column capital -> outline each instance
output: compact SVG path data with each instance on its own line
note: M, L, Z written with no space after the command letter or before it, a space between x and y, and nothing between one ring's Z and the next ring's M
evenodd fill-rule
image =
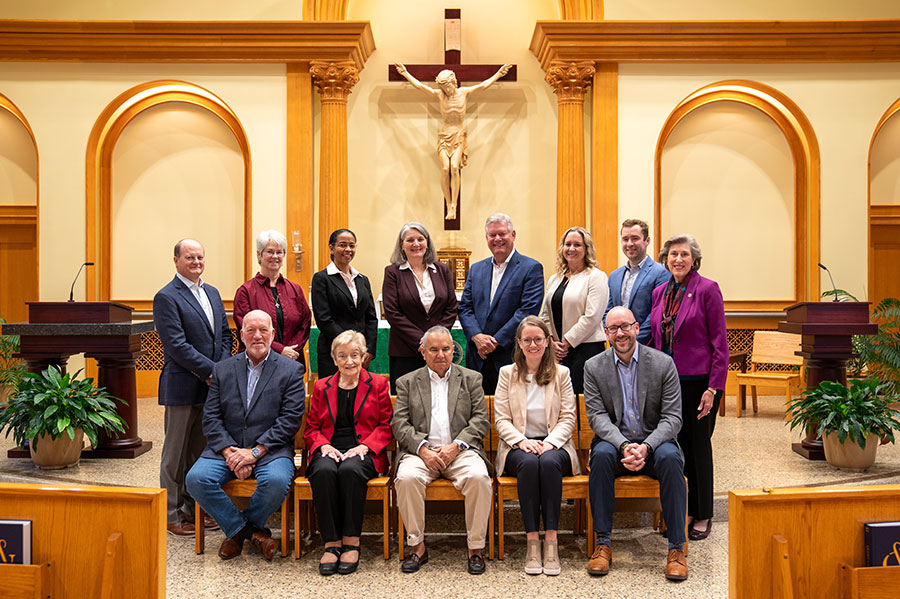
M583 102L586 90L590 85L595 72L594 62L589 60L573 62L555 61L550 64L545 79L553 88L558 97L558 101L572 101Z
M313 81L321 96L322 101L341 101L346 102L352 87L359 81L358 70L352 60L335 62L312 60L310 64L310 73L313 77Z

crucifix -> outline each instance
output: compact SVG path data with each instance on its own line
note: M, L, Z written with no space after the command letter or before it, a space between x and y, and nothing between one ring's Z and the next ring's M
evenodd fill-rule
M461 65L461 9L445 9L444 30L445 63L438 65L408 65L398 64L389 66L389 81L401 81L405 79L422 91L434 96L440 101L442 124L438 139L438 153L442 164L441 188L446 208L444 230L460 230L460 171L467 161L467 135L464 124L468 94L486 88L498 80L516 81L516 65ZM419 79L433 79L438 85L437 89L425 85ZM481 81L475 85L458 87L458 81Z

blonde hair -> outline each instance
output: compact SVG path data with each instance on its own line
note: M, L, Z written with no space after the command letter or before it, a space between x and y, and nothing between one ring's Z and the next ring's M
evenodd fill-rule
M596 252L592 236L585 228L578 226L568 228L562 235L557 251L557 273L561 276L566 274L569 270L568 263L564 255L565 239L571 233L578 233L582 236L585 252L584 260L586 269L597 266Z

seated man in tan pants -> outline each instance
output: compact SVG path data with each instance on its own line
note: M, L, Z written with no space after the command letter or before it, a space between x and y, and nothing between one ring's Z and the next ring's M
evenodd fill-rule
M406 527L410 554L400 568L405 573L415 572L429 560L424 541L425 490L429 483L440 477L450 480L464 496L468 547L467 572L480 575L485 569L483 552L492 502L492 484L482 442L489 429L489 418L482 388L482 376L477 372L452 364L454 345L449 329L437 326L426 331L420 347L427 366L401 377L397 382L397 397L391 424L399 449L399 461L395 479L399 511Z

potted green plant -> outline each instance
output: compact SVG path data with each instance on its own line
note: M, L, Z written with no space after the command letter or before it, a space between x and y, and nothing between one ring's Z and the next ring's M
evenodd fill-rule
M900 428L900 413L889 406L895 397L886 391L890 384L872 378L865 380L851 379L848 386L832 381L824 381L815 387L809 388L798 397L791 400L788 409L789 421L792 429L812 430L822 437L826 459L831 465L842 468L865 469L873 465L880 437L894 443L894 430Z
M63 373L54 365L39 373L26 373L20 379L16 392L11 395L8 403L0 412L0 431L6 429L6 437L12 432L15 442L21 446L28 440L33 461L42 469L59 469L76 464L79 460L85 434L95 447L98 442L98 434L101 430L109 434L123 433L125 422L116 412L116 402L126 403L112 396L103 388L95 387L92 378L78 379L80 370L73 375Z
M8 335L0 335L0 405L6 403L8 395L15 389L21 375L25 373L25 365L21 360L15 357L19 350L19 340L18 336ZM0 325L6 322L4 319L0 318Z

